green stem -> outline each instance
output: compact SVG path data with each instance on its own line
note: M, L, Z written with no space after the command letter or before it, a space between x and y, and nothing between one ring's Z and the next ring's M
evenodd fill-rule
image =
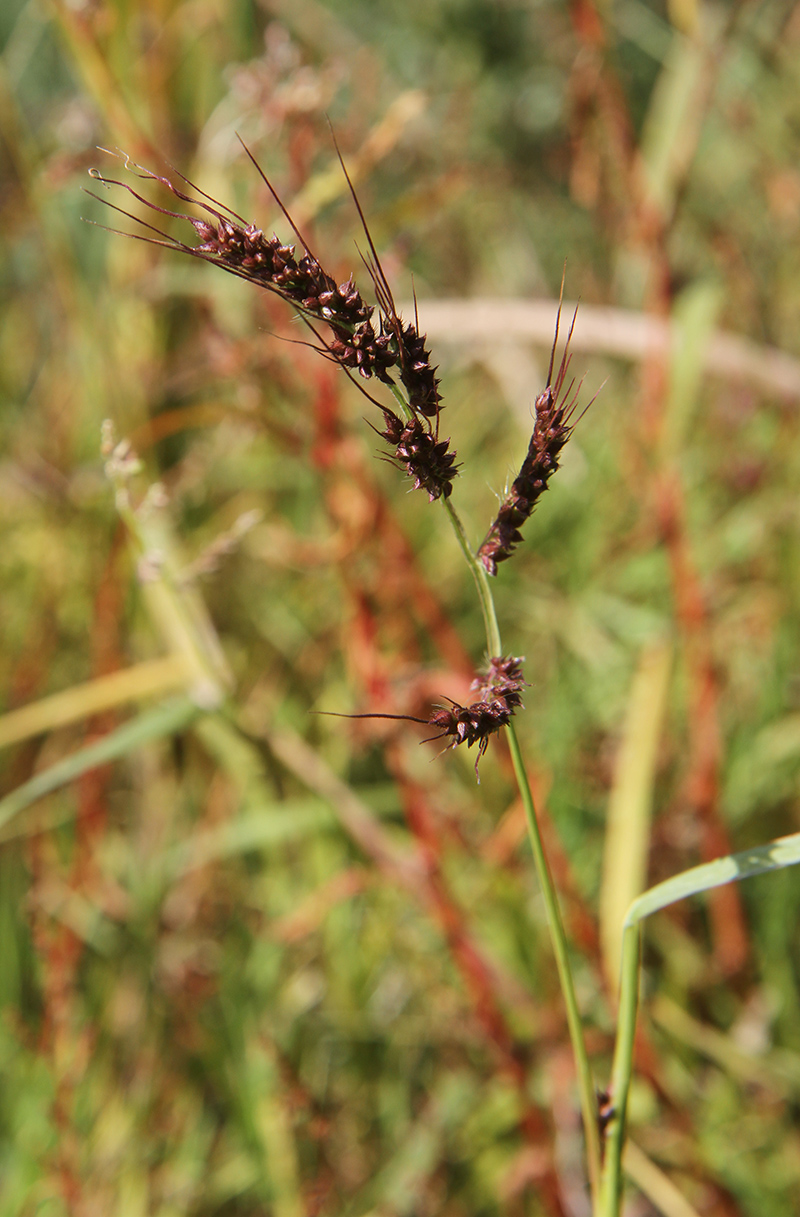
M641 925L637 922L625 926L623 934L618 1023L610 1091L614 1114L608 1128L602 1179L600 1217L619 1217L622 1198L622 1156L625 1142L627 1103L632 1071L635 1030L638 1009Z
M566 1009L568 1025L576 1065L581 1108L586 1142L588 1169L594 1211L597 1212L601 1162L600 1141L595 1092L569 960L568 948L555 889L544 849L531 790L513 723L508 724L509 744L517 782L525 812L535 864L547 911L550 934ZM502 647L492 593L486 571L471 549L460 519L449 499L443 499L444 505L463 553L475 580L483 614L490 657L501 657Z
M513 723L509 723L507 730L510 750L516 777L525 812L532 851L548 917L548 924L566 1010L569 1031L576 1064L578 1085L585 1137L590 1184L593 1200L593 1211L597 1212L601 1157L600 1142L595 1091L569 959L568 948L556 892L543 844L531 790Z
M449 498L443 498L443 504L448 514L457 539L475 580L484 620L489 657L499 657L503 654L493 598L486 571L475 555L469 543L462 523Z
M389 387L391 392L401 407L405 418L409 421L413 419L414 415L404 394L396 384L391 383Z

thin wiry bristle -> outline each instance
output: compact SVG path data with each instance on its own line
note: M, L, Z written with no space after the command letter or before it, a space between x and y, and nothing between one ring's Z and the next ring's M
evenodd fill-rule
M436 369L430 365L430 353L425 347L425 336L419 334L419 326L415 308L415 325L405 323L397 312L389 283L384 271L353 184L331 128L338 157L368 243L371 257L361 257L372 279L385 329L394 336L400 369L400 379L408 394L409 404L412 411L437 420L441 405L441 396L438 391L439 380L435 376Z

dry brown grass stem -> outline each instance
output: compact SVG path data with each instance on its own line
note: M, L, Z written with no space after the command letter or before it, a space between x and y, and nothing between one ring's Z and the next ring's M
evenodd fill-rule
M497 299L477 298L468 300L427 300L423 302L427 336L431 339L475 348L499 341L549 345L552 337L552 318L557 302L552 300ZM608 355L639 362L656 353L669 351L670 323L659 317L630 310L592 306L581 302L581 323L571 341L573 350ZM725 331L717 331L711 338L703 355L706 372L734 382L745 381L759 388L800 402L800 360L775 347L765 346ZM398 306L401 312L413 306L402 301ZM574 303L564 301L564 310L574 309Z

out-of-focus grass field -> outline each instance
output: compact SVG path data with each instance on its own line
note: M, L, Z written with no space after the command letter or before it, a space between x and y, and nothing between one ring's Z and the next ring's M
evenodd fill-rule
M5 0L0 7L0 514L0 741L5 794L66 761L69 780L40 799L0 803L0 1213L54 1217L548 1215L586 1213L574 1078L560 995L504 741L492 741L478 784L466 749L438 758L414 725L317 717L315 711L424 713L445 694L463 702L485 643L472 582L442 512L379 455L378 414L333 366L293 340L307 337L281 302L212 268L83 223L135 227L83 193L89 167L121 173L99 144L163 172L167 162L262 226L290 234L235 138L240 133L278 187L326 266L367 281L353 240L365 244L331 144L329 115L399 300L416 295L442 374L443 425L463 463L453 497L476 544L528 443L531 401L543 386L563 260L567 299L581 298L573 366L587 399L605 382L495 591L506 652L526 656L527 708L518 721L562 898L598 1085L607 1080L613 1035L614 898L710 858L800 829L800 337L800 8L786 0L731 4L505 0ZM800 874L788 870L678 906L648 923L632 1121L630 1217L792 1217L800 1203ZM99 457L102 420L131 441L143 464L127 488L145 553L137 554ZM127 725L113 761L87 768L82 753ZM481 307L495 299L519 302L513 317ZM609 802L619 836L603 856ZM524 308L548 300L544 323Z

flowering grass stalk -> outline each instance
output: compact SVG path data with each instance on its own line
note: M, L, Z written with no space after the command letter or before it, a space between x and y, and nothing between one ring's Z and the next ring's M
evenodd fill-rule
M372 427L390 446L385 458L400 467L431 500L441 500L474 579L485 623L488 660L484 675L472 682L473 699L467 706L454 702L434 708L427 719L417 719L436 730L431 739L449 739L448 748L477 746L476 771L492 736L507 728L510 751L544 899L576 1064L593 1207L597 1211L601 1161L598 1110L557 896L548 865L528 779L512 720L521 705L524 682L520 658L504 656L489 578L522 540L521 527L531 514L557 468L561 452L570 435L580 386L567 382L573 319L557 373L553 379L561 306L558 312L546 387L536 398L534 429L523 464L477 552L472 549L450 496L460 468L449 439L440 439L441 397L438 378L416 315L413 324L401 319L353 187L342 163L370 250L363 261L374 288L377 309L365 301L352 277L340 285L325 270L251 154L246 150L304 252L262 231L179 175L182 185L125 160L125 167L143 181L163 187L172 197L199 210L199 216L159 205L127 183L91 170L93 178L108 187L119 186L157 215L190 224L197 240L191 245L110 202L113 208L142 226L144 233L125 234L208 262L282 298L296 310L313 335L313 345L324 357L338 364L382 415L383 427ZM365 381L387 387L400 413L365 387ZM407 715L378 715L374 717L411 718Z
M505 723L516 780L526 818L526 824L537 873L547 912L549 930L567 1016L568 1027L575 1060L586 1149L587 1165L594 1212L598 1210L601 1172L600 1124L595 1084L593 1080L569 958L569 951L557 894L548 862L531 789L513 722ZM475 578L486 625L487 643L490 652L501 653L502 647L491 588L488 581L486 567L471 550L462 525L450 502L446 500L445 505L457 538Z

